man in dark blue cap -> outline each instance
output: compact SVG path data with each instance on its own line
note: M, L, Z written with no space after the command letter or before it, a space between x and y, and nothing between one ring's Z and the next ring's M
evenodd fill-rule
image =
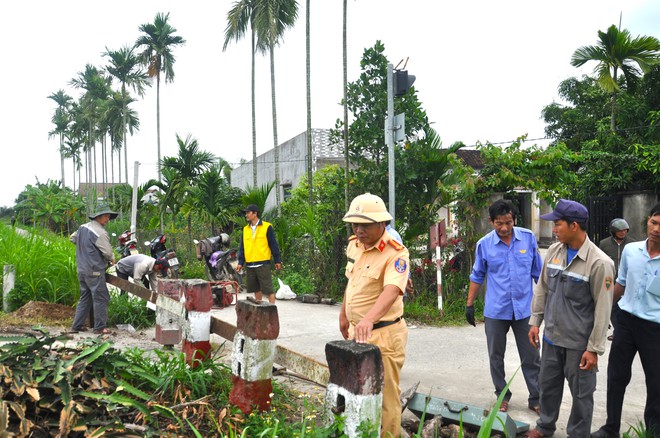
M572 395L572 405L566 432L569 437L581 438L590 436L593 411L593 394L596 388L598 356L604 354L614 286L614 265L611 259L588 238L586 231L588 212L585 206L575 201L561 199L552 213L542 215L540 219L554 221L553 232L559 241L548 249L539 280L534 290L529 336L530 342L538 348L540 344L539 327L545 321L539 380L541 413L536 428L527 432L526 437L537 438L554 435L561 405L565 378Z

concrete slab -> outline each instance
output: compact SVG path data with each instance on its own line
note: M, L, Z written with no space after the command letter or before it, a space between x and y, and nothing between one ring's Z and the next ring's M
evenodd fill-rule
M496 400L490 376L483 323L475 327L467 325L460 327L441 327L409 326L409 336L406 361L402 371L401 386L403 390L420 380L419 392L486 408L492 406ZM281 345L325 363L325 343L341 339L338 318L340 305L306 304L295 301L285 301L277 300L280 323L280 335L277 342ZM627 390L623 413L623 433L629 424L637 424L643 415L646 393L643 371L637 358L633 367L633 378ZM514 420L527 422L534 427L537 416L527 408L527 389L520 371L514 378L511 388L513 395L510 404L509 414ZM595 395L595 405L592 431L597 429L605 422L606 380L608 350L599 360L598 386ZM564 398L554 437L566 437L566 426L571 406L571 394L565 385ZM512 377L520 362L512 334L507 345L506 366L507 378ZM232 324L236 323L235 306L213 310L213 315ZM246 294L241 294L238 299L245 299ZM223 342L218 336L213 342Z

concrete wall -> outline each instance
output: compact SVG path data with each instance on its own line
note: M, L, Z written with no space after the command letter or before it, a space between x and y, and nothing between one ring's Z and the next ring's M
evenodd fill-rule
M627 193L623 195L623 217L628 223L631 228L629 232L632 237L639 240L644 240L647 236L646 224L651 208L657 204L659 200L658 194L653 192L636 192L634 193Z

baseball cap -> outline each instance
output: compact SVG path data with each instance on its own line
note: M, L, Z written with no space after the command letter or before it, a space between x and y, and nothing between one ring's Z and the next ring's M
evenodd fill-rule
M582 204L572 200L560 199L555 208L551 213L545 214L540 216L540 219L552 221L563 219L568 219L568 220L580 223L587 221L589 217L587 208Z
M167 260L163 258L158 258L154 264L154 265L158 265L162 267L164 270L169 269L170 266L168 261Z
M255 204L249 204L243 211L243 213L248 212L254 212L259 213L260 211L259 207Z

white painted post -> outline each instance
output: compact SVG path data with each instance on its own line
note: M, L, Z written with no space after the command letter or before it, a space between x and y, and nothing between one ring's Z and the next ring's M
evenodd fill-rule
M8 297L10 292L14 289L15 285L15 265L4 265L3 274L3 309L5 313L9 313L9 306Z

